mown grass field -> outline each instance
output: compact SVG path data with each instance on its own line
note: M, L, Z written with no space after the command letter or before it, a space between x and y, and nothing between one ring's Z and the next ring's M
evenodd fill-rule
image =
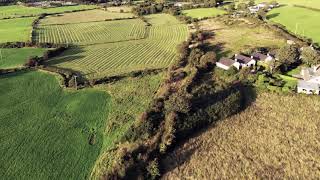
M24 16L34 16L39 15L43 13L57 13L70 12L76 10L78 10L93 9L98 7L94 5L84 5L72 6L68 6L53 8L45 8L47 9L36 7L30 7L15 5L11 5L13 6L0 6L0 19L5 18L12 18Z
M11 49L0 49L0 69L4 69L11 68L20 67L24 65L27 61L29 57L34 56L38 56L38 57L42 56L44 52L47 49L39 48L25 48L13 49L9 48Z
M210 42L220 48L218 51L218 56L232 56L236 53L243 52L259 47L277 48L282 46L286 44L286 40L269 30L262 26L250 25L246 22L242 22L231 25L226 25L220 21L216 19L210 19L201 22L200 26L204 29L214 32L214 35Z
M241 113L226 119L222 120L205 132L189 140L184 144L174 150L164 161L164 166L171 171L164 175L163 179L292 179L317 179L320 175L319 166L320 168L320 140L319 135L320 123L320 119L317 115L320 111L320 98L316 96L290 95L281 95L265 93L260 93L253 104Z
M145 23L139 19L132 19L128 20L107 21L97 22L91 22L71 24L51 25L41 25L37 27L36 34L33 38L38 42L43 43L47 42L51 43L64 44L78 44L83 45L123 41L141 39L145 37Z
M273 22L279 23L285 26L290 31L299 35L307 37L313 39L314 42L320 43L320 24L315 22L318 22L320 17L320 11L316 11L304 8L295 7L291 6L286 6L278 8L277 8L269 12L267 18ZM318 3L320 7L320 2L318 2Z
M41 20L41 24L43 25L58 24L80 23L85 22L100 21L118 19L128 18L132 18L135 17L132 13L128 13L112 12L95 9L96 10L81 11L72 13L68 13L56 15L48 16L45 19Z
M176 59L176 46L187 38L188 30L187 32L187 27L172 16L163 14L158 14L156 15L146 16L146 18L152 25L145 27L145 39L102 44L90 46L83 46L74 48L67 51L60 56L51 60L48 64L60 67L71 68L82 72L89 78L95 78L126 73L135 70L141 70L147 68L160 68L167 67ZM128 28L123 27L117 32L115 30L111 32L115 33L122 33L122 36L129 32ZM111 40L116 41L118 37L114 36ZM135 32L130 31L134 35L138 34L136 30ZM128 22L130 20L124 20L124 22Z
M0 43L7 42L11 42L20 41L22 42L31 41L31 36L32 22L33 22L35 18L33 17L29 18L21 18L5 20L0 20Z
M187 16L194 18L200 18L198 19L209 17L214 17L218 15L221 15L227 13L223 10L222 10L215 8L196 8L198 9L183 10L182 13Z
M30 72L22 72L5 75L0 77L0 139L1 143L0 150L0 177L7 179L87 179L90 175L95 162L100 153L103 143L103 135L109 107L110 97L104 92L91 89L75 91L68 90L64 90L59 86L57 78L53 75L41 72L34 71ZM94 139L93 144L89 144L90 139Z
M320 4L318 0L278 0L275 2L277 2L282 5L291 5L289 6L296 5L304 6L308 7L320 9ZM256 0L255 2L257 3L266 2L271 2L274 0ZM241 0L240 1L240 2L242 1L247 2L249 1Z

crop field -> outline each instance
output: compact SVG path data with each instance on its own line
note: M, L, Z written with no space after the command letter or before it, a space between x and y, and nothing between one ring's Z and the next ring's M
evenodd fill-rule
M94 10L82 11L71 13L47 16L45 19L41 20L41 24L43 25L58 24L82 23L84 22L101 21L117 19L130 18L136 17L131 13L126 13L112 12L95 9L97 10Z
M221 15L227 13L223 10L222 10L215 8L196 8L198 9L183 10L182 13L187 16L194 18L200 18L198 19L209 17L214 17L218 15Z
M13 6L0 6L0 19L7 18L12 18L24 16L35 16L39 15L43 13L49 13L47 14L54 13L58 13L69 12L77 10L80 10L93 9L98 7L94 5L84 5L59 7L55 8L45 8L47 9L36 7L30 7L15 5L11 5Z
M216 45L221 48L218 52L220 56L231 56L235 54L235 53L244 52L251 49L258 47L263 47L276 48L280 47L286 43L286 40L269 30L262 26L250 25L244 22L233 25L226 25L218 20L214 19L210 19L201 22L200 26L204 29L214 32L214 36L211 41L212 44Z
M320 24L315 22L318 22L320 18L320 11L316 11L304 8L295 7L289 6L285 6L283 7L277 8L268 13L268 19L274 22L279 23L285 26L290 31L294 33L298 34L302 36L305 36L314 40L314 42L320 43Z
M255 102L244 111L238 114L217 123L206 131L192 138L173 151L163 162L169 172L164 175L163 179L292 179L317 179L320 175L319 166L320 168L320 141L319 137L320 123L320 118L315 115L320 113L320 98L316 96L288 95L283 95L264 93L260 93Z
M26 63L27 59L32 56L38 56L38 57L42 56L44 52L47 49L39 48L23 48L15 49L9 48L11 49L0 49L0 69L4 69L11 68L19 67Z
M56 77L50 74L36 71L30 71L28 72L22 72L6 75L0 77L0 138L1 142L0 151L0 176L6 179L84 179L88 178L103 145L103 133L108 112L109 102L109 96L104 92L90 89L77 91L67 90L63 90L59 85Z
M148 68L159 68L168 67L176 57L176 46L187 38L188 30L187 32L187 27L179 22L171 16L158 14L150 17L147 16L147 19L151 19L152 25L146 28L147 34L145 39L112 43L101 44L97 45L76 47L67 51L60 56L51 60L48 64L60 67L71 68L82 72L89 78L95 78L126 73L135 70L140 70ZM164 26L165 21L172 24L169 26ZM122 32L126 30L123 29Z
M35 37L36 41L42 43L47 42L51 43L76 44L82 44L80 45L91 44L102 43L123 41L130 40L141 39L145 37L145 23L139 19L132 19L128 20L107 21L97 22L93 22L72 24L52 25L41 25L37 28Z
M5 20L0 20L0 43L7 42L12 42L19 41L23 42L27 41L31 41L31 36L32 22L33 22L35 18L31 17L32 18L21 18Z

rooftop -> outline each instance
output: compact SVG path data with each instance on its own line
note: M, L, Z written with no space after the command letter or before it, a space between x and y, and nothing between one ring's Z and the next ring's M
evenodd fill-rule
M252 59L251 58L240 54L236 54L235 57L235 58L238 62L246 64L250 62Z
M256 52L252 54L252 57L257 60L265 60L268 56L264 54L257 52Z
M308 82L303 80L299 80L298 83L298 87L308 90L320 90L319 84Z
M234 60L227 58L224 57L220 59L219 62L220 63L224 65L229 67L233 65L235 62Z

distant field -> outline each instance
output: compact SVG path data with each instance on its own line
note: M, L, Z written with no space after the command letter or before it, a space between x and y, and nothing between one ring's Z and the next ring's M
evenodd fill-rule
M296 33L302 36L305 36L314 40L314 42L320 43L320 23L315 23L319 21L320 17L320 12L303 8L294 7L290 6L285 6L283 7L277 8L268 13L268 19L274 22L276 22L286 26L287 29L294 33ZM320 0L318 3L320 7Z
M88 89L89 90L69 91L63 90L59 85L56 77L47 73L32 71L34 72L22 72L0 77L0 139L1 143L0 150L0 177L7 179L88 179L96 159L99 155L103 144L103 133L107 116L107 111L109 104L109 97L105 92ZM89 145L89 139L95 139L94 145Z
M43 55L43 52L47 49L37 48L20 48L18 49L12 48L8 49L0 49L0 69L4 69L9 68L19 67L26 63L27 59L32 56L39 56L39 57Z
M279 0L275 1L283 5L299 5L309 7L320 9L320 4L319 0ZM270 2L274 0L256 0L257 3L262 2Z
M32 26L31 28L32 23L35 18L31 17L32 18L23 18L4 20L0 20L0 43L7 42L11 42L20 41L24 42L27 41L31 41L31 32Z
M222 10L215 8L196 8L198 9L183 10L182 13L193 18L199 18L199 19L207 17L214 17L218 15L221 15L227 13L223 10Z
M258 95L256 101L244 111L227 119L220 121L208 130L189 140L169 154L169 156L163 160L163 165L170 171L161 179L292 179L317 179L320 175L319 166L320 168L320 140L319 136L320 124L320 118L313 115L320 113L320 98L316 96L290 95L282 95L263 93Z
M211 43L220 46L222 49L218 51L220 56L231 56L235 54L235 53L244 52L251 49L258 47L263 47L276 48L284 45L286 41L281 37L269 30L262 26L249 25L246 23L242 23L228 26L221 22L215 19L210 19L201 22L200 25L203 29L206 29L214 32L214 36L211 41Z
M43 25L56 24L61 24L78 23L96 21L112 20L113 19L131 18L135 16L131 13L126 13L112 12L100 10L90 10L86 11L82 11L71 13L64 13L66 14L47 16L45 19L41 20L41 24Z
M141 39L145 37L145 23L139 19L132 19L128 20L107 21L97 22L92 22L72 24L54 25L39 25L36 31L36 36L34 37L37 42L45 43L44 42L54 43L83 44L81 45L89 44L93 44L111 42L123 41L130 40Z
M54 66L70 68L83 72L88 78L95 78L126 73L135 70L141 70L147 68L159 68L168 67L176 57L176 46L187 38L188 32L186 26L170 15L158 14L145 17L153 24L146 29L147 38L140 40L103 44L91 46L83 46L74 48L67 51L60 56L51 60L49 64ZM128 30L124 28L119 30L119 33ZM171 26L165 26L166 21ZM115 33L116 29L112 32Z
M13 6L0 6L0 19L5 18L10 18L17 17L34 15L38 15L44 13L60 13L70 11L88 9L93 9L97 7L98 6L92 5L85 5L71 6L65 7L49 8L43 9L45 8L32 7L28 7L16 5L11 5Z

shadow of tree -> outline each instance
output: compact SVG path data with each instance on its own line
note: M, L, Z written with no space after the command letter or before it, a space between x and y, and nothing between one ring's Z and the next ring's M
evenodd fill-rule
M280 15L280 13L273 13L266 16L267 19L271 19L276 17Z

